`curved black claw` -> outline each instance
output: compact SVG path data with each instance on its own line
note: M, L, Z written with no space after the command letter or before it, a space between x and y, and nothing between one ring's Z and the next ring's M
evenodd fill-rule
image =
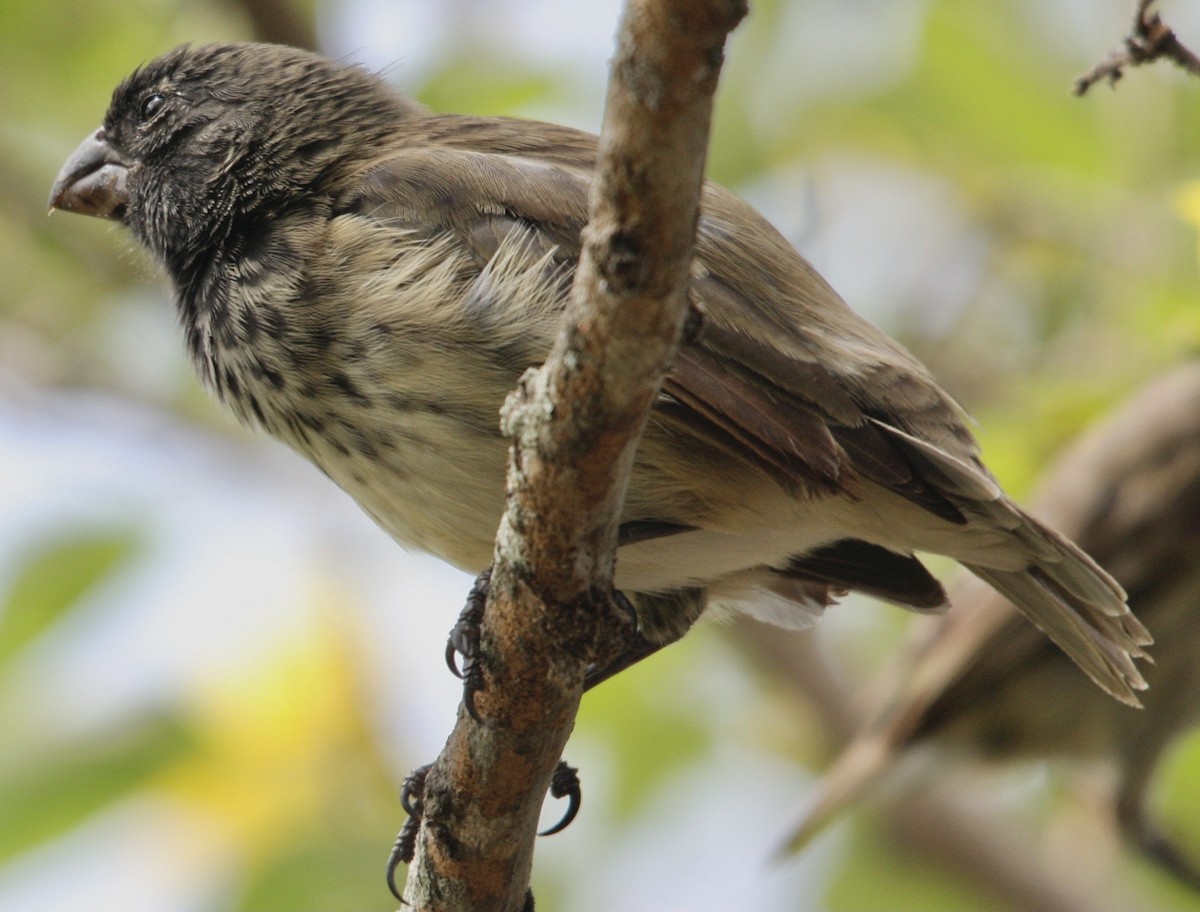
M535 907L533 890L528 888L525 901L522 912L534 912Z
M568 798L569 802L565 814L557 824L539 833L538 836L548 836L560 832L572 823L577 815L581 805L581 785L577 769L560 760L553 775L550 790L551 796L555 798Z
M477 722L481 721L474 704L474 695L484 684L483 671L480 653L480 629L487 597L491 571L489 567L478 576L467 598L465 606L449 635L445 652L446 663L453 674L464 681L464 704L470 716ZM457 660L457 655L462 657L461 666Z
M414 769L405 779L401 787L400 802L403 809L409 815L398 834L388 858L386 872L387 885L395 898L403 905L407 904L396 884L395 877L396 871L400 864L410 864L414 856L417 837L423 813L423 797L426 778L432 765L427 764Z
M445 651L445 657L448 668L458 678L465 679L470 672L470 665L477 659L479 651L480 629L484 612L491 572L490 568L481 573L476 579L467 597L465 605L449 634ZM464 656L461 668L457 660L458 655Z
M419 821L423 815L423 799L426 780L432 764L426 764L416 768L407 775L401 787L400 800L402 808L410 817Z

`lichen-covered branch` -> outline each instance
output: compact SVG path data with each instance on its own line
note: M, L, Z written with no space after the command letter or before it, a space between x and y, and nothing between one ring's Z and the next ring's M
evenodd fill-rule
M573 726L587 668L615 650L616 631L629 624L609 603L620 506L641 429L677 347L687 318L686 283L690 267L712 104L727 34L746 13L745 0L629 0L622 19L609 90L589 222L564 327L545 366L526 375L506 405L503 418L511 445L507 512L501 524L481 638L487 683L474 700L482 725L461 709L454 731L426 780L423 821L405 891L416 910L521 910L526 900L537 818L550 778Z

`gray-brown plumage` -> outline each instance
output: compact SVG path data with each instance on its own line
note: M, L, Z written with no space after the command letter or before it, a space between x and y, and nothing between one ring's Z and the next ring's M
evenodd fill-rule
M503 504L506 445L497 428L497 410L523 370L542 362L551 344L578 256L596 150L595 136L551 124L429 113L367 72L286 47L246 44L177 49L138 70L117 88L101 128L68 160L52 191L51 206L120 220L168 270L191 357L204 383L245 422L262 427L313 460L395 538L474 572L488 565ZM916 360L846 306L804 259L752 209L719 186L706 185L690 294L705 315L703 330L668 375L629 482L616 580L632 596L646 637L664 642L681 635L704 607L748 612L782 624L801 625L844 588L861 588L918 610L942 606L945 594L912 553L919 549L951 555L1009 595L1105 689L1127 703L1144 684L1133 662L1150 639L1126 608L1120 588L1081 551L1016 508L982 465L960 409Z
M1175 737L1200 718L1200 362L1191 362L1156 380L1071 446L1046 476L1035 499L1038 515L1073 537L1114 573L1128 592L1130 602L1156 638L1155 663L1144 670L1150 686L1142 711L1115 704L1082 683L1068 662L1025 624L1011 604L994 592L972 583L954 594L956 610L915 640L900 669L887 676L866 724L832 766L792 843L798 847L893 767L901 754L919 743L933 743L947 750L995 760L1062 757L1112 760L1121 775L1114 808L1121 827L1136 846L1199 889L1200 873L1151 823L1145 807L1146 790L1161 754Z

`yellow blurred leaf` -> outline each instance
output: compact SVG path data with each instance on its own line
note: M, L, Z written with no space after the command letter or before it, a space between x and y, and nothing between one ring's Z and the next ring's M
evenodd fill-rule
M1175 209L1179 216L1192 227L1197 230L1197 258L1200 259L1200 180L1186 181L1179 186L1174 195L1174 203Z
M275 649L229 675L202 683L190 694L191 720L199 742L198 751L160 777L156 787L173 799L192 806L250 859L276 853L284 842L296 839L320 823L322 809L342 778L364 765L353 760L370 753L369 736L356 671L356 652L344 619L345 609L331 593L322 593L311 624L300 628L276 644Z

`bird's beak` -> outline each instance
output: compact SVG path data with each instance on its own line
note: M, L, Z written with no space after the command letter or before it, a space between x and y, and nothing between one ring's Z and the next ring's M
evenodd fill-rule
M128 199L126 187L129 164L107 143L102 127L84 140L68 159L57 176L49 198L49 211L57 209L102 218L119 220L123 217Z

